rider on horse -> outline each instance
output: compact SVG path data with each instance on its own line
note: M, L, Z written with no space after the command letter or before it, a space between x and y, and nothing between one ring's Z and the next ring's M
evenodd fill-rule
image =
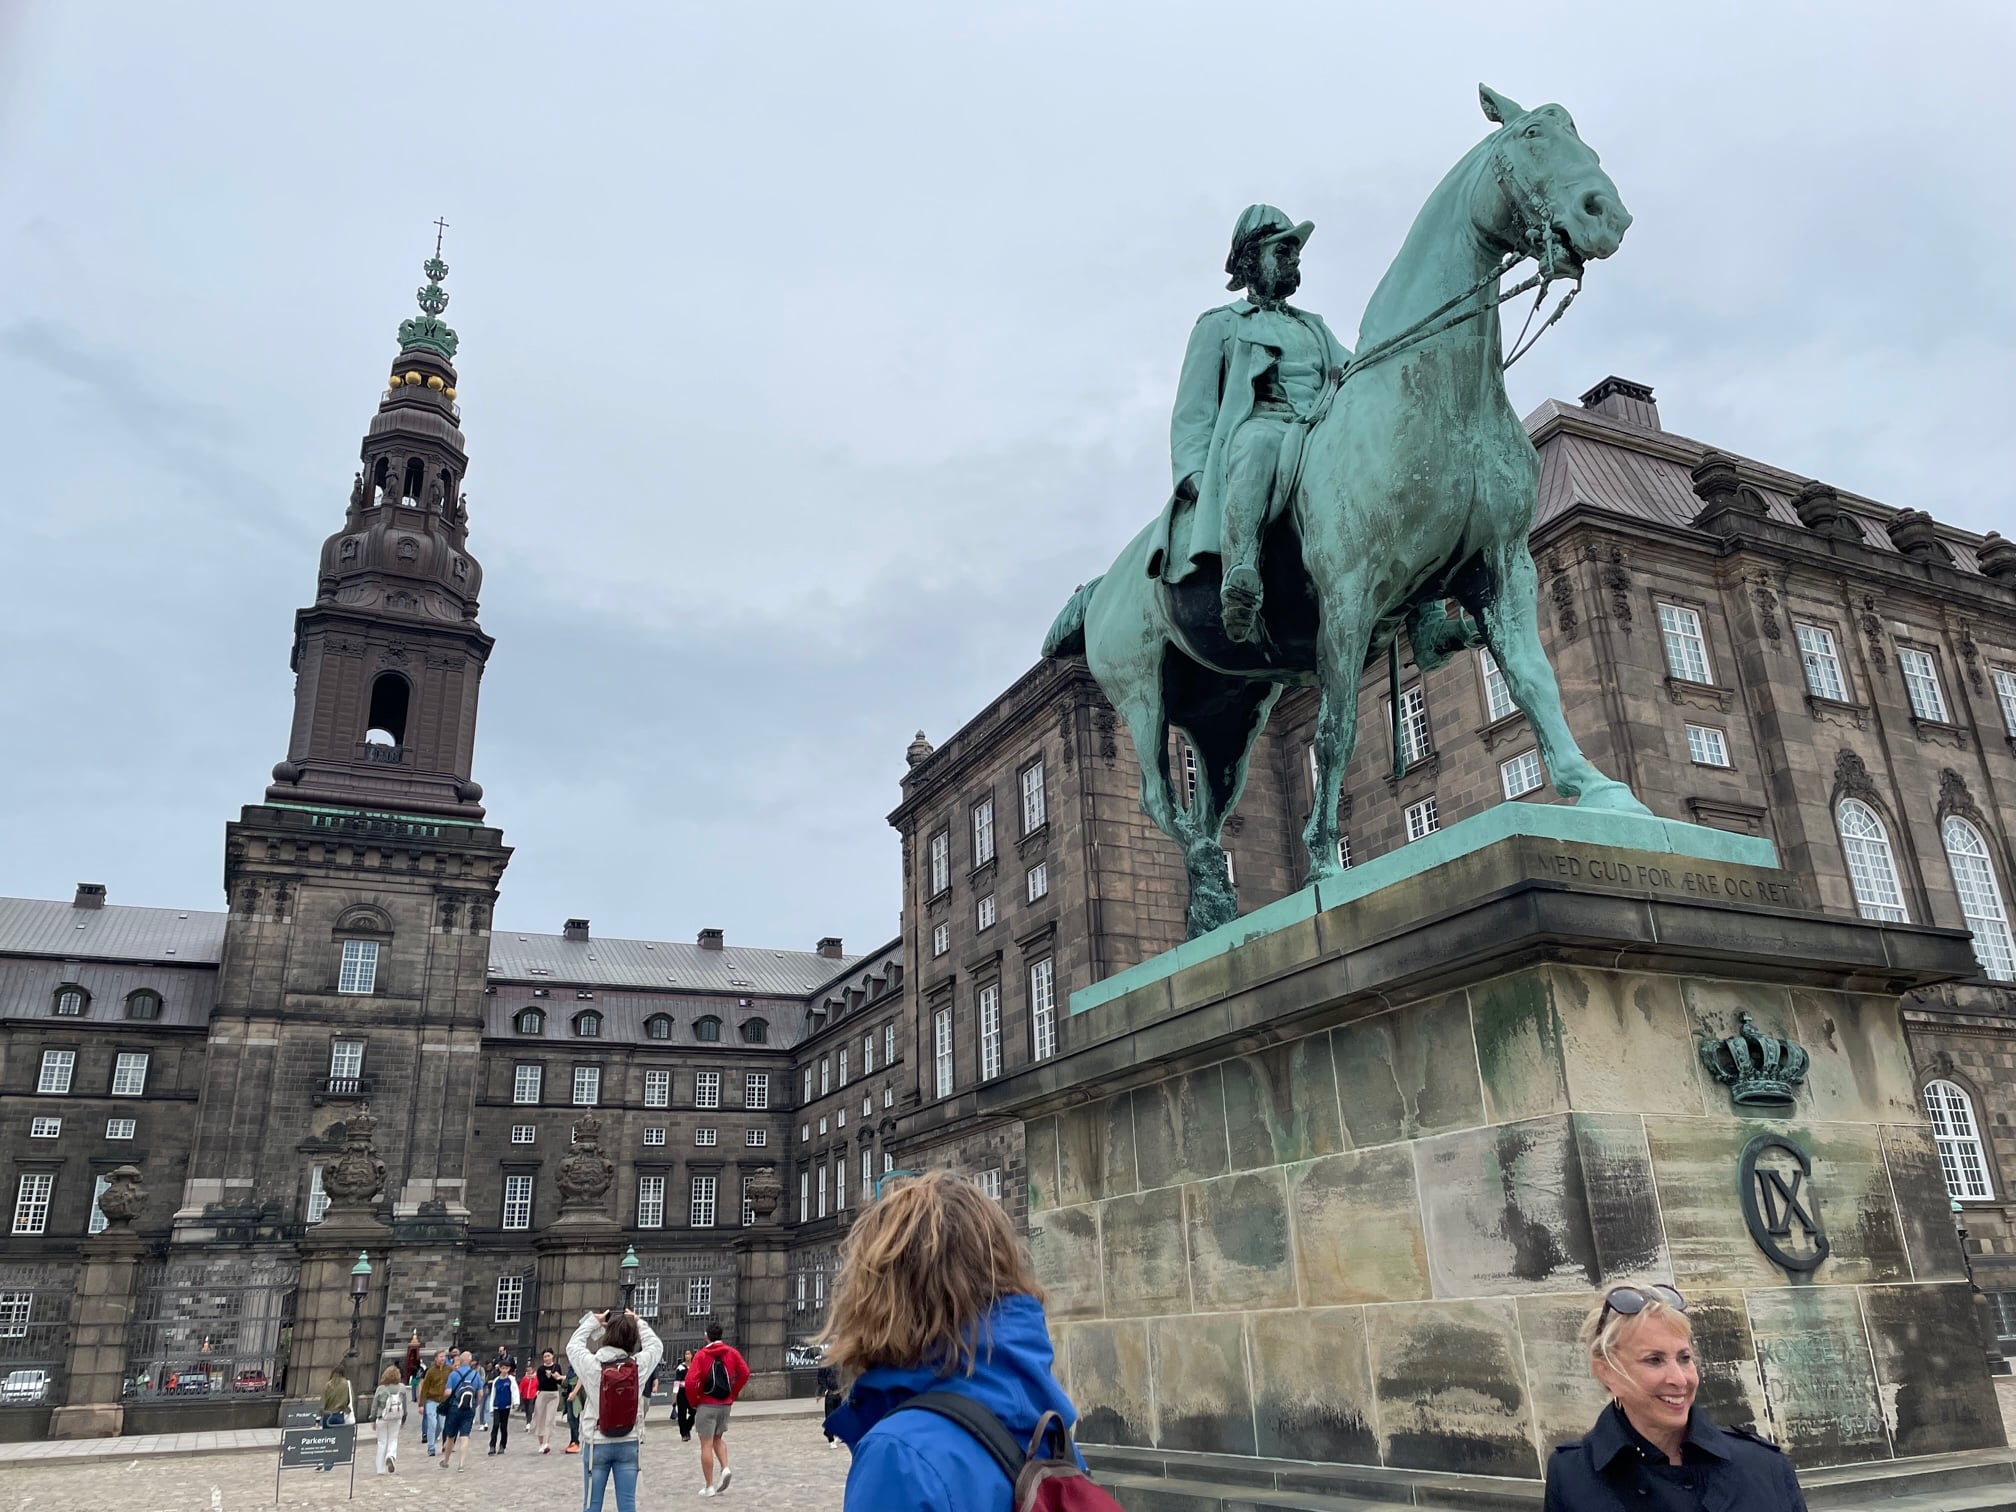
M1173 584L1199 570L1201 557L1218 556L1222 573L1220 603L1225 632L1235 641L1258 641L1263 589L1259 561L1264 529L1289 507L1307 430L1327 412L1351 356L1319 316L1286 303L1299 284L1299 255L1313 228L1268 204L1248 206L1236 225L1226 267L1232 289L1245 288L1248 297L1206 312L1195 325L1183 363L1170 432L1175 489L1149 569ZM1186 544L1170 550L1177 511L1194 505Z

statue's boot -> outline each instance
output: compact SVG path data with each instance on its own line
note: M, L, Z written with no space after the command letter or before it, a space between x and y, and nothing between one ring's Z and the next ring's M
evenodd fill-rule
M1226 572L1221 587L1221 618L1226 632L1233 641L1245 642L1257 639L1257 628L1263 597L1262 579L1254 566L1240 563Z

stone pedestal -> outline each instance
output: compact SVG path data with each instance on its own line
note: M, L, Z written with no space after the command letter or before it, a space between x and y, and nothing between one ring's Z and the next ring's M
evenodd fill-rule
M67 1368L67 1401L52 1412L49 1431L53 1438L107 1437L119 1435L126 1417L121 1388L127 1371L139 1268L146 1247L128 1225L85 1238L80 1245L82 1260L75 1299Z
M600 1311L620 1304L622 1297L619 1263L626 1247L619 1223L599 1211L578 1210L564 1213L535 1239L539 1310L537 1339L555 1341L556 1352L571 1338L585 1311Z
M331 1207L320 1223L310 1228L300 1245L302 1260L295 1315L294 1342L284 1389L290 1399L318 1398L332 1368L342 1368L351 1381L361 1420L375 1391L377 1376L386 1363L401 1363L404 1348L393 1358L380 1358L391 1231L368 1207ZM358 1318L355 1353L351 1342L352 1326L351 1271L361 1254L368 1254L374 1269Z
M1049 1299L1060 1370L1082 1414L1081 1439L1127 1497L1198 1470L1200 1507L1265 1486L1409 1501L1427 1477L1538 1478L1549 1446L1581 1436L1604 1403L1573 1337L1600 1290L1623 1281L1674 1281L1690 1300L1708 1410L1785 1444L1801 1468L1887 1462L2004 1445L1932 1139L1919 1111L1896 998L1904 990L1975 970L1963 934L1806 914L1787 875L1738 858L1710 831L1695 858L1517 831L1521 809L1558 831L1558 811L1508 803L1479 849L1444 831L1439 863L1338 902L1286 899L1285 923L1248 920L1092 994L1066 1022L1060 1054L992 1089L982 1105L1025 1119L1032 1246ZM1736 1035L1746 1013L1759 1032L1804 1046L1812 1064L1787 1105L1739 1108L1702 1058L1703 1041ZM1744 1190L1762 1183L1763 1229L1785 1220L1775 1259L1746 1222ZM1777 1199L1790 1186L1827 1240L1824 1260L1816 1236Z
M783 1398L789 1394L784 1360L787 1332L788 1253L784 1235L778 1230L759 1228L736 1241L738 1306L733 1339L752 1369L752 1377L744 1395L754 1400Z

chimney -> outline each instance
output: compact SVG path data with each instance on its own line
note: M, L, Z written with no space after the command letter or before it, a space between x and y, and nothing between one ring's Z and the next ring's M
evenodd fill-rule
M83 909L101 909L104 904L107 890L105 884L91 883L78 883L72 907Z
M1656 431L1661 428L1652 387L1613 375L1605 378L1581 397L1581 403L1586 408L1632 425Z
M817 952L820 956L831 959L838 959L844 956L842 937L828 936L820 939L817 944Z
M563 928L563 936L566 940L585 942L590 939L590 920L579 918L572 918L565 921Z
M698 944L701 949L717 951L722 950L725 944L724 931L716 926L700 929L698 936Z

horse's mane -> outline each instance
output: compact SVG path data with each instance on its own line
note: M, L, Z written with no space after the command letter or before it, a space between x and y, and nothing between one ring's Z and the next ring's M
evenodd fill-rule
M1393 308L1413 291L1404 284L1419 272L1422 260L1432 251L1445 251L1449 243L1441 238L1450 202L1468 203L1466 192L1474 175L1480 172L1508 124L1485 135L1449 170L1421 206L1400 248L1366 304L1358 333L1357 350L1394 335L1426 310Z

